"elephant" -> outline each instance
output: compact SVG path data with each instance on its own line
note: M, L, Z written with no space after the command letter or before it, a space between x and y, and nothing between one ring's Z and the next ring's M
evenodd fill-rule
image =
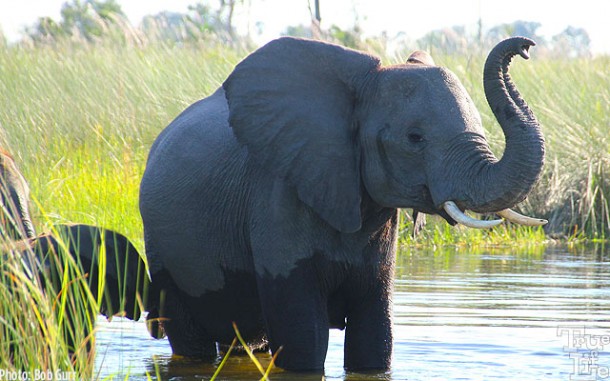
M88 288L93 301L100 300L99 313L108 318L120 313L126 318L137 321L142 313L141 302L145 300L149 282L145 264L134 245L122 234L96 226L83 224L57 225L51 233L41 234L34 238L4 244L2 262L9 263L7 250L21 256L21 261L46 292L52 290L52 295L60 295L68 291L68 298L76 298L82 301L87 301L87 293L83 293L78 278L85 277L84 287ZM85 318L94 321L95 316L86 317L79 314L95 312L95 308L77 308L81 301L66 303L65 319L61 327L70 352L76 353L84 338L87 350L92 350L91 341L87 339L90 334L88 326L76 322ZM65 255L72 256L79 269L79 273L64 265L66 261ZM102 265L100 254L103 249L105 253L105 260ZM104 276L103 289L100 289L100 276ZM8 282L12 277L1 277ZM76 332L77 326L85 331ZM67 288L64 276L68 279ZM10 352L15 353L14 347Z
M5 239L16 240L35 237L36 233L30 216L29 207L29 188L25 179L17 167L11 155L0 148L0 205L3 209L0 213L0 237L4 237Z
M175 355L214 359L219 345L229 344L235 335L232 321L251 345L268 344L279 367L292 371L321 371L324 367L330 328L345 329L344 367L351 371L390 369L392 354L392 294L399 208L411 208L419 213L440 215L450 224L462 223L475 227L490 227L503 220L478 221L463 212L496 213L509 220L539 226L546 221L523 216L509 210L524 199L539 179L544 160L544 138L534 114L521 97L507 71L513 56L529 57L528 48L536 43L526 38L512 38L501 42L490 52L484 68L484 86L488 102L506 137L506 150L500 161L490 150L476 106L456 76L446 68L436 66L428 53L417 51L405 64L381 66L378 57L324 42L286 37L268 43L242 60L213 94L189 106L160 133L151 147L141 182L139 204L144 226L145 245L152 282L150 309L159 320Z
M52 232L37 235L29 213L29 188L27 182L8 153L0 151L0 179L3 209L0 213L3 238L0 264L8 260L8 251L19 253L32 276L37 276L45 290L53 287L55 294L61 291L64 269L64 258L60 252L65 251L75 260L82 274L86 274L88 286L94 299L101 298L100 313L108 318L120 312L124 312L124 316L133 320L139 320L141 312L140 302L136 299L145 300L149 281L145 262L129 239L120 233L96 226L83 224L57 225ZM105 253L105 266L103 295L99 297L100 269L100 253L103 249ZM69 346L75 351L73 333L68 327L66 333ZM90 333L85 331L84 338ZM68 321L72 318L68 313ZM69 274L75 276L79 274Z
M145 263L137 250L127 237L115 231L87 224L66 224L55 226L53 233L42 234L29 241L29 246L32 250L42 261L47 277L56 288L60 284L63 273L60 252L65 249L74 258L83 274L87 274L87 281L93 298L98 299L98 285L100 281L100 250L105 250L105 260L104 287L99 313L108 318L122 312L124 317L135 321L139 320L142 310L138 298L144 300L146 290L149 282Z

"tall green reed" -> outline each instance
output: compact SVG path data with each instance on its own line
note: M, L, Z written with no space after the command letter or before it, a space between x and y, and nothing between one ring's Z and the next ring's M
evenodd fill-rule
M0 93L5 94L0 100L0 121L3 145L8 145L30 183L33 195L45 208L53 223L66 220L100 225L123 232L142 250L142 229L137 206L138 187L150 145L159 132L188 105L214 91L245 52L213 43L174 44L157 43L128 44L102 40L94 44L67 41L31 47L5 47L0 49ZM610 59L603 57L587 60L553 60L537 57L534 51L530 61L515 59L510 71L518 87L540 120L547 140L547 163L540 183L519 210L551 220L546 232L558 234L581 234L590 237L607 237L609 226L608 183L609 147L608 143L610 84L606 68ZM482 88L483 54L467 58L454 56L435 57L438 64L449 67L462 81L481 112L484 126L493 149L500 156L504 146L503 137L486 103Z
M6 95L0 99L0 126L2 130L1 144L9 149L16 158L32 189L32 195L47 211L52 222L69 221L97 224L123 232L141 246L141 226L137 205L137 191L149 148L157 134L181 111L191 103L209 94L217 88L238 58L236 51L223 52L217 48L183 49L166 46L131 48L109 44L95 45L65 44L32 48L17 47L0 50L0 93ZM35 219L43 220L39 210Z
M64 250L49 254L45 259L20 243L4 242L0 260L0 368L10 372L29 372L30 378L34 377L32 372L63 372L74 375L75 379L90 378L93 365L91 348L94 348L94 321L99 310L98 305L93 298L84 274L69 253ZM45 261L61 264L55 274L44 265Z

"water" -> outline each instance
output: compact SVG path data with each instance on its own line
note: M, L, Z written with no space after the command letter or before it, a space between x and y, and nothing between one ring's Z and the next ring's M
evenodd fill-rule
M391 372L383 374L346 374L342 367L343 347L343 332L332 330L325 372L326 380L532 380L610 380L610 250L599 246L573 249L558 247L517 250L500 250L475 253L464 251L418 251L401 253L398 258L394 299L395 330L393 366ZM218 365L172 358L168 340L154 340L149 337L143 322L135 323L116 318L111 324L99 320L96 368L101 376L115 375L117 379L146 379L145 372L155 376L158 372L163 380L185 381L209 379ZM232 356L222 371L218 380L258 380L262 376L246 356ZM321 375L297 375L274 371L270 380L321 379ZM269 355L257 355L265 366L270 360Z

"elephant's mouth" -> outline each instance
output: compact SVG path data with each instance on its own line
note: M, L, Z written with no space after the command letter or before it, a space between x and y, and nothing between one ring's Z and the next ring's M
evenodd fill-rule
M421 190L418 193L417 201L415 207L414 205L412 210L431 215L438 215L445 219L449 224L453 226L457 224L457 221L452 218L443 208L437 208L434 203L429 188L425 185L420 185Z

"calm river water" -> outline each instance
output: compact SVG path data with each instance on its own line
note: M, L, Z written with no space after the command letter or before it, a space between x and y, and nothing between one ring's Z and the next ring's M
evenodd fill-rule
M551 247L543 248L490 250L476 253L462 250L445 251L403 251L398 258L394 299L395 329L393 370L386 374L346 374L342 367L343 349L343 332L332 330L325 374L326 380L538 380L569 381L610 380L610 248L601 246L573 247ZM154 379L159 373L162 380L184 381L209 379L218 365L172 358L168 340L151 340L143 323L117 319L110 323L100 320L98 327L96 368L100 377L105 378L145 380L147 371ZM230 358L220 374L218 380L258 380L262 376L247 357L235 356ZM321 379L321 376L297 375L273 371L270 380ZM270 362L269 355L258 355L264 366Z

